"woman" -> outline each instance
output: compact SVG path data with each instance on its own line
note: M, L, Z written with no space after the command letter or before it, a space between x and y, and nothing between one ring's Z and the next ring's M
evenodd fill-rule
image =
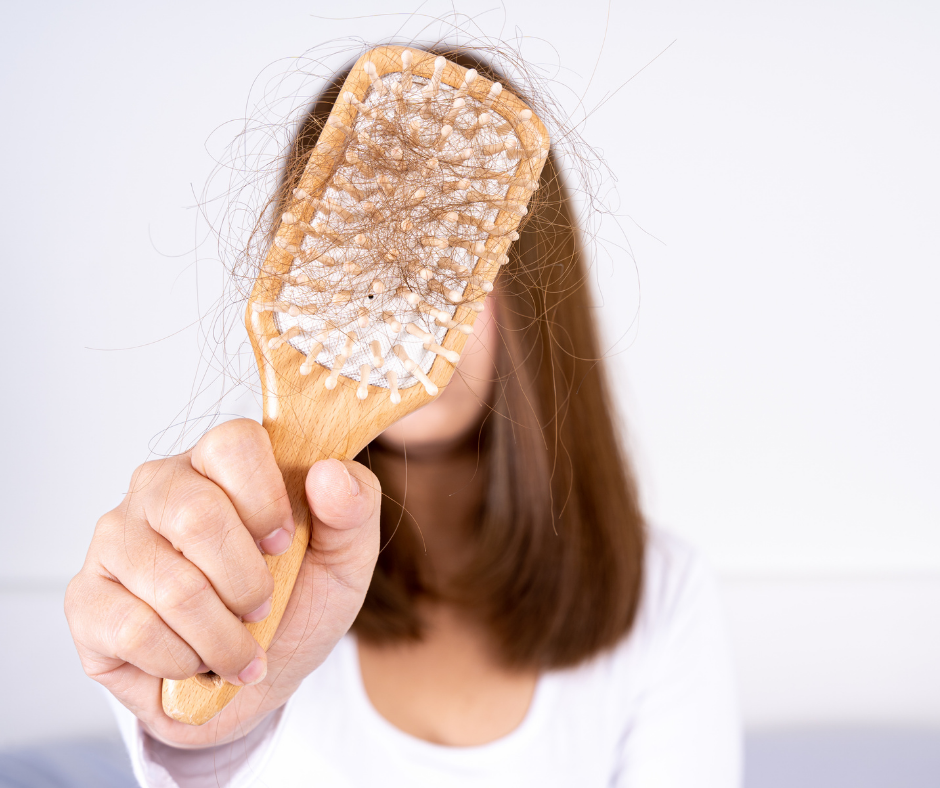
M300 577L272 648L265 655L241 623L267 616L273 584L260 553L279 554L291 543L294 528L284 486L264 430L245 419L210 430L189 453L139 467L124 502L99 521L84 568L70 584L65 607L84 668L122 704L117 713L143 785L353 785L728 786L738 784L738 733L730 674L713 582L694 555L675 540L645 529L603 378L573 211L552 156L543 171L538 203L513 248L450 385L436 401L390 427L353 462L323 461L311 467L305 485L315 525ZM182 679L210 669L244 688L221 714L199 729L178 723L162 714L160 678ZM285 201L346 76L339 73L301 124L278 194ZM467 52L441 51L447 58L506 82Z

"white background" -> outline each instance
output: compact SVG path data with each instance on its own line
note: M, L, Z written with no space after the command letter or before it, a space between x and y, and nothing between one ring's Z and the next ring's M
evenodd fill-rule
M616 222L607 219L595 272L618 390L650 518L701 547L721 575L740 672L743 708L749 724L940 723L940 416L940 311L940 207L939 6L922 2L634 2L605 2L459 2L485 35L522 36L522 53L557 74L559 99L578 120L578 98L595 111L580 130L617 176ZM119 501L133 466L148 458L148 446L186 409L205 345L198 322L219 290L222 273L205 242L195 266L196 203L214 163L204 144L219 126L245 116L250 86L261 70L336 37L355 35L377 43L398 30L416 36L423 19L374 15L413 8L366 0L353 4L280 2L18 4L0 23L5 312L0 600L1 669L8 686L0 745L61 733L92 733L110 724L91 683L82 678L61 615L61 593L83 558L96 518ZM254 415L251 397L233 398L227 408ZM429 2L421 14L445 15L450 5ZM361 19L314 18L340 11ZM233 136L225 127L208 146Z

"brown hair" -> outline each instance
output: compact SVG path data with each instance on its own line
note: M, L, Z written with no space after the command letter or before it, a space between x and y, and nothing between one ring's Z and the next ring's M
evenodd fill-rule
M475 535L476 550L465 569L447 589L431 588L418 569L422 541L402 527L402 504L387 500L382 513L382 550L368 594L353 628L360 637L377 643L420 638L423 625L414 602L421 595L444 597L472 608L492 632L498 653L507 666L544 669L571 666L616 643L631 629L639 602L645 537L635 480L623 451L604 373L586 280L585 254L577 232L570 193L560 178L556 155L550 154L542 172L539 191L498 279L500 347L495 401L478 437L486 488ZM293 189L349 70L338 72L302 120L290 151L276 200L283 204ZM467 49L427 48L504 85L525 101L527 96ZM368 463L368 447L358 459Z

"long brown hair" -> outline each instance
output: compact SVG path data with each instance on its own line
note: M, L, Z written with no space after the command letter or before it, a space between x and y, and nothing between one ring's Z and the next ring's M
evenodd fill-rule
M381 552L369 592L353 628L360 637L380 644L422 637L422 624L415 601L422 595L442 596L472 607L492 633L499 656L509 667L547 669L571 666L615 644L629 632L635 618L641 587L645 533L635 480L622 448L604 371L586 280L587 267L569 192L560 177L556 155L550 154L542 172L539 190L497 281L501 345L497 354L498 379L492 413L480 429L479 444L486 484L475 536L475 552L465 569L446 590L430 588L418 569L421 540L400 529L402 503L383 505ZM302 120L290 151L278 193L278 202L285 203L345 81L347 70L338 72ZM505 86L525 101L526 95L469 50L434 47L428 49ZM368 447L358 459L368 463Z

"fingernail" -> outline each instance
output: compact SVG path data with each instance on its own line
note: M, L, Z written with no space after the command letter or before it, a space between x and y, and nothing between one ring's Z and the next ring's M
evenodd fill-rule
M260 657L256 657L245 669L238 674L238 679L241 684L245 686L250 686L258 683L266 677L267 668L265 660Z
M254 623L263 620L270 614L272 606L272 599L268 598L259 608L243 616L242 620L247 623Z
M359 495L360 489L358 481L353 475L351 475L344 465L344 470L346 474L349 481L349 488L350 496L354 497Z
M264 552L270 555L279 555L285 552L290 547L292 540L292 534L282 528L278 528L275 532L259 543Z

